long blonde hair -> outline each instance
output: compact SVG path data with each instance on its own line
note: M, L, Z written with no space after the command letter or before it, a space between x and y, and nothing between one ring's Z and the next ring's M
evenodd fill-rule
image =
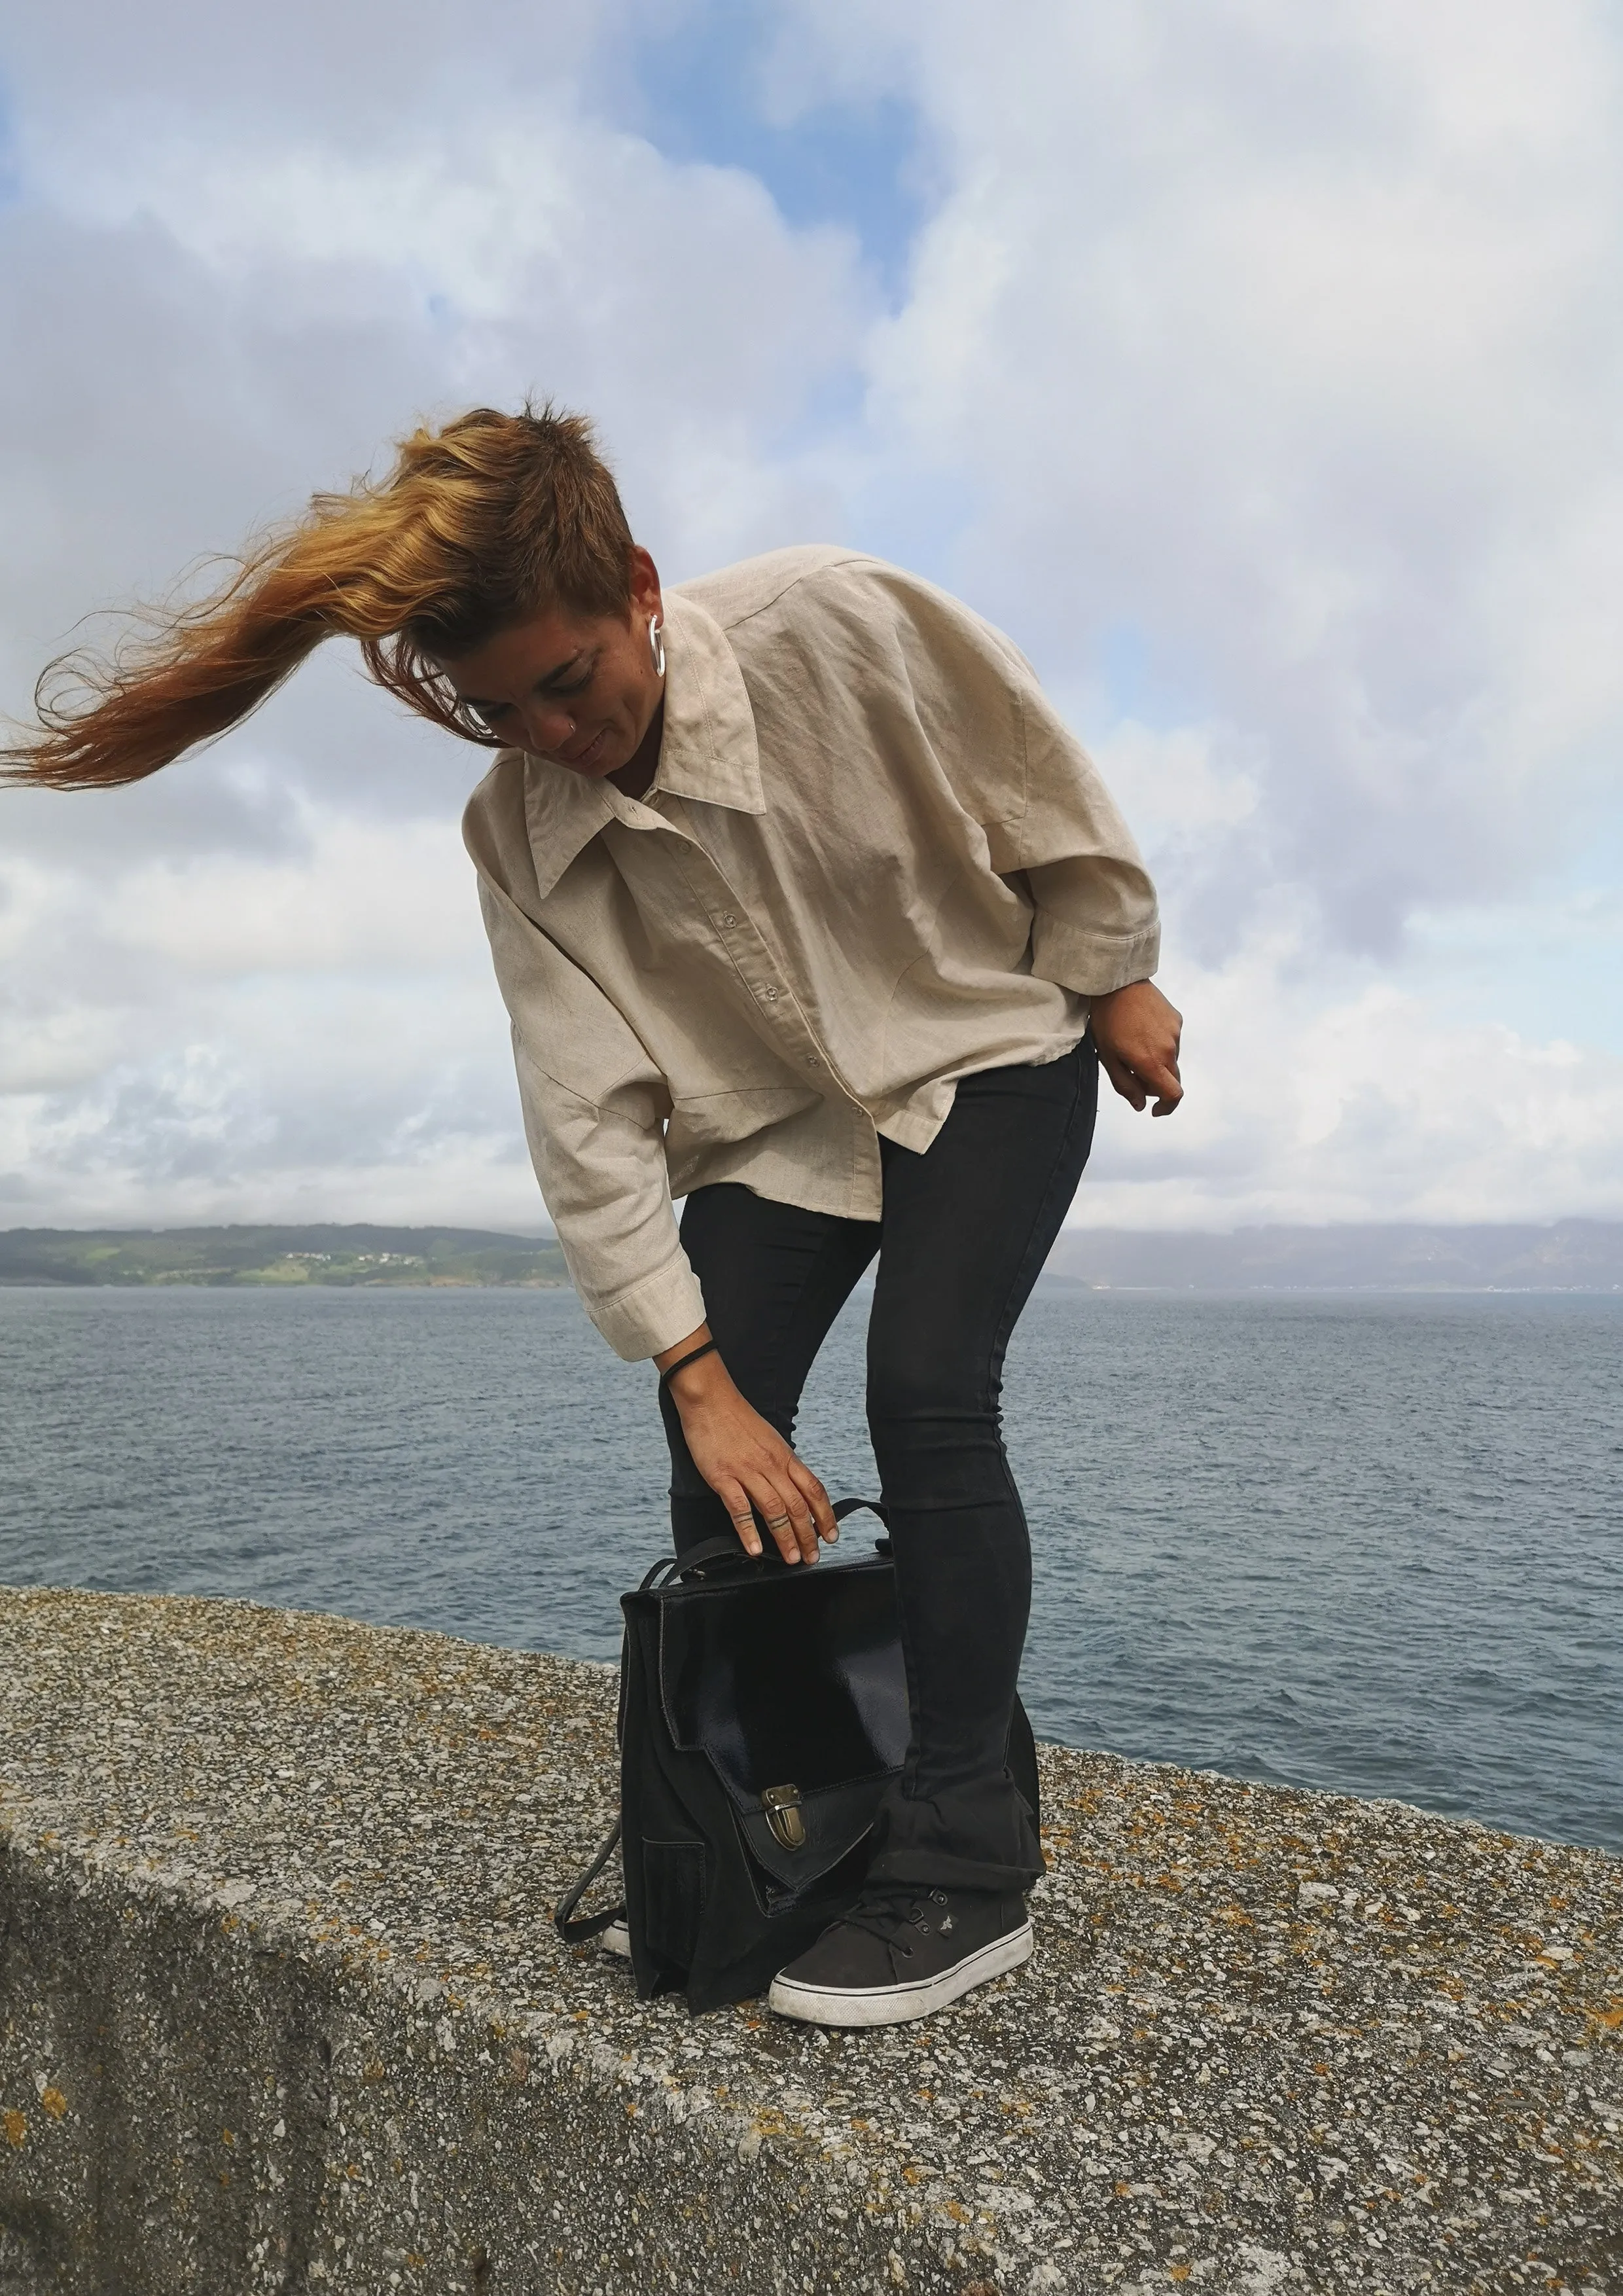
M343 634L357 638L369 675L423 716L465 739L495 748L497 741L461 709L440 666L550 603L585 614L625 614L630 608L632 538L612 477L598 454L590 422L547 406L515 415L476 408L435 431L422 429L398 445L394 469L381 480L359 480L348 493L316 495L304 517L251 543L221 589L197 605L143 612L135 636L109 656L71 653L49 665L35 691L38 726L0 751L0 780L59 789L116 786L140 779L234 725L261 703L325 637Z

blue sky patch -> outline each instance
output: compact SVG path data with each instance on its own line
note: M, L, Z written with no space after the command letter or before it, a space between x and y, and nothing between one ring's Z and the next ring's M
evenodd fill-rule
M1094 636L1091 648L1094 669L1104 687L1115 718L1133 721L1154 731L1166 731L1188 723L1201 713L1196 699L1140 623L1125 619L1110 623Z
M679 162L702 161L747 171L761 181L791 226L835 225L852 231L893 303L902 299L911 244L930 203L920 114L915 105L887 94L857 103L818 103L784 127L766 119L761 80L773 19L744 0L710 0L710 5L662 36L650 28L638 52L636 78L643 111L637 126L666 156Z

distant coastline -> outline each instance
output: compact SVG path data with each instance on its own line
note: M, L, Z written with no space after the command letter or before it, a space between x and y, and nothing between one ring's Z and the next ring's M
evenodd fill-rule
M1623 1292L1623 1223L1574 1218L1546 1225L1349 1224L1318 1226L1275 1225L1243 1227L1230 1234L1070 1229L1062 1233L1045 1270L1045 1281L1086 1288L1216 1291L1564 1292L1595 1293Z
M0 1285L135 1287L147 1286L398 1288L406 1286L555 1288L570 1281L555 1237L529 1238L473 1229L317 1224L84 1230L19 1228L0 1232Z
M1069 1288L1163 1291L1623 1292L1623 1222L1570 1219L1546 1225L1420 1225L1256 1226L1231 1233L1073 1229L1062 1233L1044 1271L1044 1283ZM150 1285L557 1288L570 1280L555 1236L526 1237L469 1228L338 1224L292 1226L269 1224L144 1229L15 1228L0 1232L0 1285L135 1287Z

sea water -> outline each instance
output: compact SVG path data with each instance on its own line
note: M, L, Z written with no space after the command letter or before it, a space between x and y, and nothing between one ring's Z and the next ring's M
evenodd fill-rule
M1005 1384L1007 1437L1032 1528L1036 1595L1022 1688L1038 1734L1132 1755L1408 1800L1514 1829L1623 1850L1623 1297L1095 1293L1057 1285L1039 1289L1011 1346ZM618 1595L666 1548L665 1464L650 1367L617 1363L566 1292L539 1291L0 1290L0 1582L237 1595L602 1660L618 1652ZM874 1489L861 1409L864 1294L832 1332L808 1390L799 1447L836 1494Z

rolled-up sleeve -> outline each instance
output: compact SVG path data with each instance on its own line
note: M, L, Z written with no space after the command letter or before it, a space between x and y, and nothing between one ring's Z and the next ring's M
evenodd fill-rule
M1110 856L1072 856L1026 871L1035 907L1031 947L1033 973L1087 997L1099 996L1152 975L1160 965L1160 924L1153 894L1143 867Z
M1030 943L1031 973L1084 996L1101 996L1154 972L1160 959L1160 925L1155 890L1133 837L1089 756L1047 699L1030 663L1006 637L957 601L889 569L862 577L871 594L885 598L914 709L960 801L983 830L993 870L1024 885L1035 906Z
M1099 996L1153 974L1159 965L1160 936L1156 891L1133 837L1087 753L1053 709L1033 676L1021 685L1023 800L1018 817L998 824L989 834L1003 849L996 866L1022 872L1035 906L1030 953L1032 972L1085 996Z
M664 1156L663 1127L671 1107L666 1084L627 1022L591 980L481 871L480 898L498 982L510 1015L525 1128L537 1176L573 1283L592 1320L622 1359L643 1360L672 1346L704 1322L703 1295L678 1237Z

